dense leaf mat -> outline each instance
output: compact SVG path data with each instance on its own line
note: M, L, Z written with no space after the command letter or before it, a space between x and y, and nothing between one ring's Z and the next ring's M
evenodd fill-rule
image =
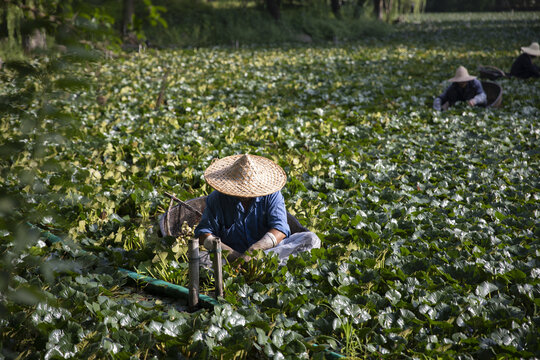
M1 180L3 189L30 198L43 216L31 220L65 238L70 244L48 247L38 235L1 232L1 255L19 272L8 285L16 290L10 298L0 297L4 316L0 320L0 349L5 356L60 358L155 358L297 358L322 357L324 347L347 355L371 358L525 358L539 355L540 266L539 261L540 93L538 80L502 79L503 101L500 109L471 108L461 104L441 114L430 110L434 96L442 91L458 65L465 65L473 75L479 65L492 65L508 70L514 57L540 33L538 13L425 16L400 25L385 39L369 38L362 42L318 47L211 48L126 54L78 69L72 76L94 79L94 85L71 96L50 99L79 122L64 138L51 137L37 171L31 142L23 144L23 149L2 162ZM215 311L181 312L166 303L140 303L120 291L126 280L114 270L116 266L137 269L186 286L185 239L157 238L155 223L168 204L163 192L173 192L183 200L209 193L202 174L213 158L247 152L273 158L287 171L289 181L283 190L288 210L323 239L323 248L290 260L282 269L272 257L241 271L226 266L226 296ZM27 131L25 122L15 115L1 120L3 143ZM2 94L22 85L5 75ZM24 292L28 283L43 288L38 298ZM36 181L20 184L14 173L31 175ZM42 202L44 189L57 195L54 202ZM14 239L29 239L22 251ZM155 106L162 88L164 104ZM45 128L30 131L39 137Z

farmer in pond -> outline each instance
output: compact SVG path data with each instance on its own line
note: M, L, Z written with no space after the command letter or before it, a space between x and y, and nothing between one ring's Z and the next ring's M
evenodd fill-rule
M221 239L223 250L228 251L227 260L231 262L239 258L250 261L250 252L257 250L277 253L283 265L289 255L320 247L320 239L313 233L308 231L291 234L283 196L279 190L286 184L286 174L281 167L269 159L253 155L233 155L215 161L206 169L204 176L207 183L215 190L207 198L202 218L195 230L195 234L208 250L213 250L216 237Z
M521 47L522 54L518 56L514 62L511 67L510 74L512 76L525 79L532 78L540 78L540 68L532 62L535 58L540 56L540 47L537 42L533 42L530 46L526 47Z
M435 98L433 105L433 108L438 111L445 110L449 107L454 105L458 101L465 101L471 106L485 106L487 103L487 96L483 89L481 82L474 76L470 75L465 67L459 66L456 71L455 76L448 80L452 83L444 92L443 94Z

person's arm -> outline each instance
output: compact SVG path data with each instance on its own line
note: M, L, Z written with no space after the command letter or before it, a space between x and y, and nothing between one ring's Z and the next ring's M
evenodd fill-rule
M531 62L532 67L531 71L533 75L533 77L539 78L540 76L540 67L536 65Z
M276 239L276 243L274 247L278 245L282 241L286 238L286 234L276 229L273 228L268 231L273 234Z
M526 59L527 60L523 62L523 72L524 72L526 76L525 75L526 78L535 77L540 77L540 71L538 67L532 61L534 57L527 55Z
M514 61L511 66L510 73L511 76L517 77L521 77L519 73L519 70L522 65L521 66L522 60L521 62L522 57L520 56L518 56Z
M451 91L452 85L448 86L443 93L437 97L435 99L433 103L433 108L438 111L442 111L440 110L442 109L444 104L448 103L449 99L449 95Z
M284 198L280 191L275 193L268 196L267 208L266 212L267 216L268 231L273 233L277 240L278 245L284 238L290 235L290 228L288 224L287 217L287 213Z
M280 231L276 229L272 228L258 241L252 245L247 249L247 253L256 250L267 250L272 248L276 246L284 239L285 239L286 235Z
M291 233L287 220L287 214L283 195L279 191L266 197L266 210L267 222L270 229L256 242L247 249L246 253L256 250L267 250L276 246ZM249 256L245 255L243 256L245 260L249 260Z
M248 254L254 251L259 250L264 251L272 248L276 246L284 239L285 239L286 235L280 231L276 229L272 228L258 241L249 247L244 254L240 255L246 262L251 260L251 258Z
M219 227L217 216L214 205L217 200L213 191L206 199L206 204L200 220L194 231L194 236L202 240L201 237L204 234L217 234Z
M437 111L441 111L441 99L438 97L437 96L434 100L433 105L433 109Z
M199 240L204 246L207 250L211 251L215 251L215 243L218 238L210 233L205 233L199 236ZM228 246L226 243L221 242L221 247L222 251L227 251L227 261L232 262L239 258L242 254Z
M472 106L477 105L483 105L487 103L487 97L485 91L484 91L480 81L475 79L473 82L473 87L475 91L476 95L471 99L467 102Z
M199 238L199 243L202 244L210 251L214 250L215 246L213 242L217 238L219 238L219 230L220 226L217 214L219 205L218 202L218 193L213 192L207 197L205 210L204 210L200 221L195 230L194 235ZM238 258L241 254L230 247L222 241L221 243L222 249L228 252L227 256L227 260L231 262Z

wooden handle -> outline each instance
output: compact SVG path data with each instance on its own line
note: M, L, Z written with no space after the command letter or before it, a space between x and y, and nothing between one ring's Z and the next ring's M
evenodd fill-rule
M202 216L202 213L198 210L194 208L185 202L179 199L173 194L167 193L169 192L164 192L164 194L173 200L178 202L184 206L188 209L194 212L200 216Z

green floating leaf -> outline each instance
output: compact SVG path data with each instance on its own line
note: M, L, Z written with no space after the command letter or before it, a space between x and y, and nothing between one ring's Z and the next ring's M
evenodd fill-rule
M484 297L493 292L498 290L498 288L495 284L485 281L478 285L475 290L475 294L479 296Z
M67 90L79 90L88 88L91 84L86 80L81 78L71 77L64 77L55 81L55 85L58 89Z
M496 210L494 214L497 219L501 221L505 219L506 217L505 215L498 211L497 212Z
M392 305L396 305L400 300L401 298L401 293L395 289L390 289L390 290L386 292L385 297L389 300Z

